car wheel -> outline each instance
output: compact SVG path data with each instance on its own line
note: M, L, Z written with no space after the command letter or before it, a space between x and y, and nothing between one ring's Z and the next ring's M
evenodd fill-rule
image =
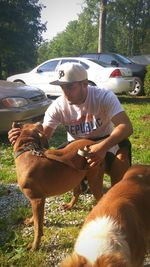
M143 84L142 80L138 77L135 77L135 82L134 89L130 91L129 92L128 94L132 96L139 96L143 94Z

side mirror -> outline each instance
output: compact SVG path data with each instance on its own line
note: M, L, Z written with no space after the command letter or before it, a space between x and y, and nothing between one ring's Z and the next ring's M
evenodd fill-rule
M37 73L42 73L43 72L42 69L38 68L40 69L37 69Z

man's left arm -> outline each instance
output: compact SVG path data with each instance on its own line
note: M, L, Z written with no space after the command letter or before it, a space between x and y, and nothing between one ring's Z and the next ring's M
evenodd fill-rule
M104 142L108 150L113 146L117 144L123 140L127 138L133 133L133 129L132 124L129 118L125 112L123 111L119 113L112 118L112 121L114 125L114 129L111 134L108 138L104 140L106 142Z
M115 145L119 143L123 140L127 138L133 133L133 129L132 124L129 118L125 112L123 111L114 116L112 119L112 123L114 124L114 128L112 132L109 137L108 137L99 143L90 146L90 151L88 161L91 167L103 161L106 155L107 151Z

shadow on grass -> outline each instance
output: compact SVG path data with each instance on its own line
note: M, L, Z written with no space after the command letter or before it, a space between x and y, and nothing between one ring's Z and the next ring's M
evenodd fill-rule
M118 98L121 103L133 103L137 104L135 103L139 104L150 103L150 97L141 96L133 97L121 95L118 95Z
M11 145L8 139L8 134L7 133L5 134L0 134L0 143L7 144L7 145Z

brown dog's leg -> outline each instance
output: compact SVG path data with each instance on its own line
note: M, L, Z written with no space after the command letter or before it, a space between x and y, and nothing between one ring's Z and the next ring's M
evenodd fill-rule
M105 169L105 165L103 162L102 164L96 167L89 169L89 170L86 176L88 181L91 193L93 194L97 202L102 196L103 180L104 173Z
M87 172L86 177L88 181L91 193L93 194L97 202L101 197L102 195L103 182L104 170L104 164L101 164L100 166L89 169L88 174ZM79 184L78 186L74 188L73 193L73 195L71 201L63 206L66 209L71 209L78 200L80 193L81 195L81 189Z
M33 199L29 201L31 201L33 215L34 221L34 240L31 246L30 244L29 247L27 247L33 249L31 250L36 250L39 246L41 239L42 234L43 236L43 226L44 210L45 198L41 198L37 199Z
M76 202L77 204L78 198L81 193L80 185L76 186L73 190L73 194L72 198L70 202L63 205L64 209L71 209L75 204Z
M118 182L123 178L123 176L130 166L130 161L129 156L128 152L129 153L127 148L120 148L118 152L116 157L112 164L111 170L110 170L109 174L111 178L111 184L112 186Z

